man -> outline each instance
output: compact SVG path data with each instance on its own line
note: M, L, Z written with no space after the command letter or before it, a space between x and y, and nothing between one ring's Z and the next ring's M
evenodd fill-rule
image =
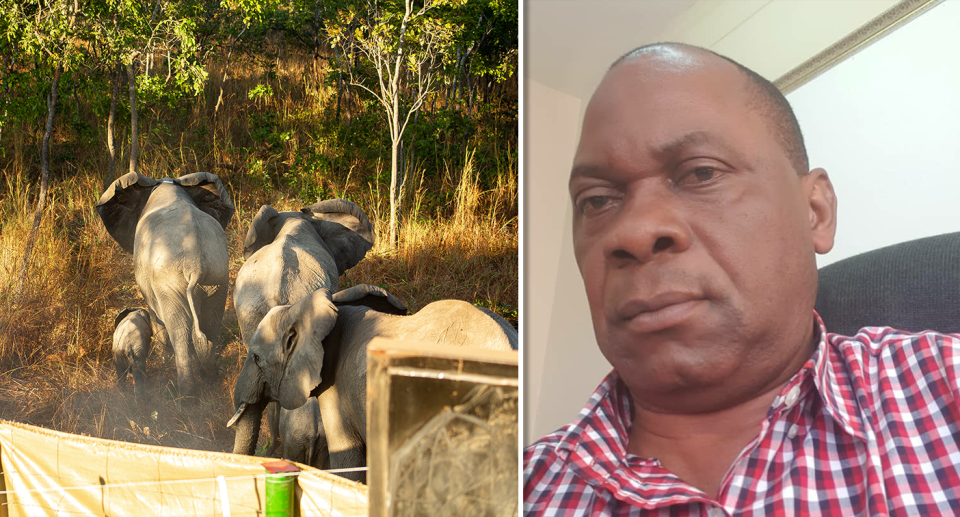
M657 44L636 49L612 65L588 104L569 182L574 209L574 250L586 289L598 345L614 368L575 421L525 449L525 515L960 515L960 378L960 338L935 334L911 335L889 329L869 329L852 338L829 334L813 310L817 286L816 254L832 249L835 230L836 197L825 170L809 169L800 129L786 100L772 84L735 62L700 48L677 44Z

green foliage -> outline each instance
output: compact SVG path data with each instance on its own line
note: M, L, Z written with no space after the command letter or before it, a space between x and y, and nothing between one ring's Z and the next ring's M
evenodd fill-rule
M268 84L258 84L257 86L249 90L248 95L248 99L261 99L265 97L269 97L273 96L273 92L272 87Z
M420 170L429 187L418 194L427 213L445 213L452 196L438 187L463 166L467 148L474 149L477 180L482 189L493 188L505 149L517 149L516 51L518 6L516 0L417 0L408 16L402 1L344 0L81 0L75 17L73 0L0 0L0 167L35 167L37 142L46 112L46 99L56 63L64 63L53 156L54 175L68 175L80 170L102 171L106 162L105 129L118 64L136 66L141 155L161 170L146 169L144 173L169 175L178 170L211 169L221 163L243 170L244 181L266 189L279 189L303 200L342 194L346 182L388 194L391 133L403 136L400 170L410 174ZM114 136L121 154L130 147L130 110L126 70L121 70ZM386 64L403 48L396 91L387 96L380 90L376 54L363 49L377 47ZM227 88L219 121L211 117L220 86ZM391 95L396 95L399 120L386 109ZM421 90L417 76L420 72L433 74ZM387 65L378 71L389 82L394 69Z

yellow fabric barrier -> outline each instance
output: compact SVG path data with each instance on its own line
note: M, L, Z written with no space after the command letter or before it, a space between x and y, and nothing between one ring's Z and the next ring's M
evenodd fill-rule
M13 422L0 421L0 517L41 516L140 516L224 516L223 499L229 502L229 517L264 515L264 468L259 464L270 459L230 454L144 445L73 435ZM298 463L302 470L298 478L296 497L300 507L299 516L367 516L367 487Z

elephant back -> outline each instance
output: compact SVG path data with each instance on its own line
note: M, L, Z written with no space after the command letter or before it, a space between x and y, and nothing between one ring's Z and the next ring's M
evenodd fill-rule
M116 180L104 191L97 203L96 209L108 232L126 252L133 253L137 225L145 207L153 191L160 181L135 173L127 173ZM199 209L215 218L224 230L235 212L234 205L218 177L210 172L198 172L173 180L167 179L162 181L175 183L187 193Z
M374 320L369 319L376 327L373 334L393 339L407 340L493 350L512 350L517 340L517 333L510 324L501 318L492 317L490 313L461 300L441 300L427 305L415 314L410 316L383 316Z

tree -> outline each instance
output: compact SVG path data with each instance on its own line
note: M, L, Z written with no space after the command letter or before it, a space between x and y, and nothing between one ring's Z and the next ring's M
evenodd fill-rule
M104 189L113 181L115 152L113 127L120 80L124 68L128 80L131 126L131 142L129 172L137 172L139 164L139 91L145 87L155 97L199 94L206 79L206 73L198 59L199 48L195 34L197 24L189 18L190 11L180 12L188 6L163 0L107 0L97 4L101 8L92 24L96 26L97 41L103 48L103 60L108 70L117 70L113 78L110 115L108 120L107 139L110 166L104 180ZM162 67L157 61L165 62L167 71L165 79L157 73Z
M434 84L440 71L437 58L452 37L452 27L429 14L432 10L447 0L413 0L389 1L367 0L358 4L350 4L339 13L341 17L328 25L329 38L333 47L350 45L347 54L363 56L375 75L376 83L371 87L353 65L349 67L351 83L372 94L384 111L391 140L391 164L389 242L392 248L397 245L398 183L398 157L403 135L411 118L422 106L429 94L433 92ZM352 35L346 32L352 27L356 27Z
M7 0L0 6L6 14L4 20L8 42L27 53L33 54L36 65L54 68L46 103L47 109L45 128L41 145L41 185L34 220L28 237L20 270L16 298L21 295L25 286L32 251L36 241L48 191L50 173L49 160L49 147L58 98L58 84L66 66L74 66L84 56L73 31L80 8L79 1L57 0L30 2L14 2Z

